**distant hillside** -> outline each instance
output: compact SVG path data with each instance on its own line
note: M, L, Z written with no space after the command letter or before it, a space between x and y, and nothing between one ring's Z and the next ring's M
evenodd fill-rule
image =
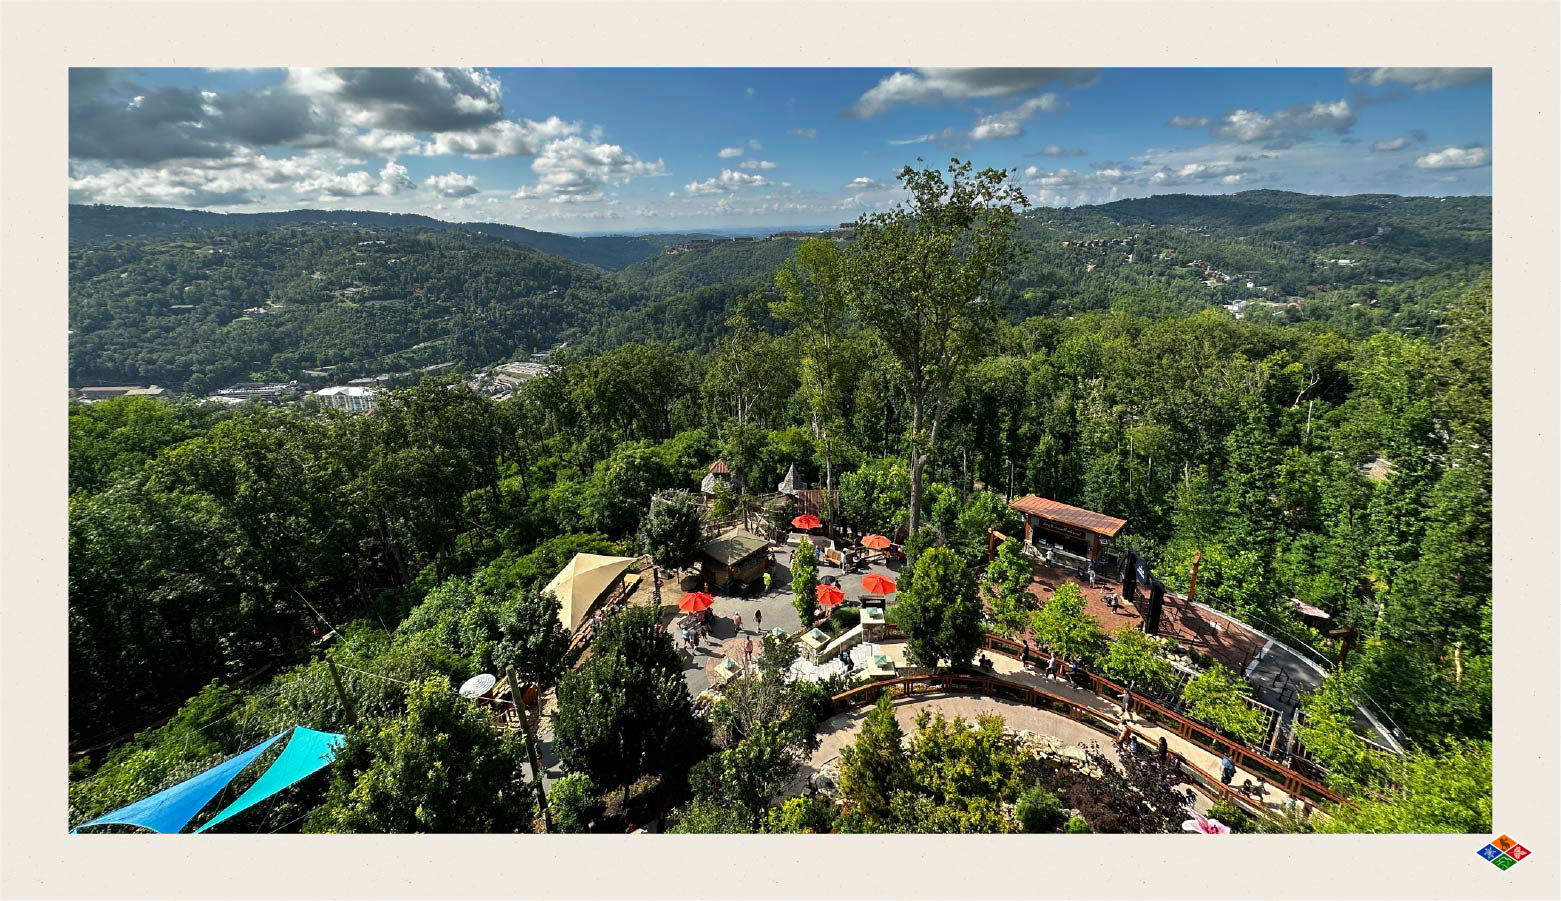
M661 254L645 259L623 269L619 274L620 280L663 294L677 293L737 281L762 280L766 283L802 241L794 238L774 238L766 240L720 243L709 247L675 254Z
M217 229L262 228L292 224L324 224L384 228L408 228L470 232L492 237L606 270L617 270L660 253L666 247L701 235L681 234L575 237L495 223L453 223L421 215L349 210L299 210L271 213L223 213L167 208L71 204L69 211L69 237L72 242L98 243L104 241L178 237Z
M156 384L200 394L234 381L297 377L304 369L331 369L332 378L410 370L443 363L475 366L541 350L643 302L643 296L594 269L507 242L462 231L338 226L311 224L258 229L214 230L171 238L76 244L70 249L70 384Z
M1211 196L1177 194L1125 200L1088 208L1124 226L1146 224L1201 228L1215 235L1291 242L1316 248L1361 242L1444 257L1447 262L1465 262L1480 255L1488 259L1492 217L1491 197L1472 196L1439 198L1386 195L1321 196L1270 190Z

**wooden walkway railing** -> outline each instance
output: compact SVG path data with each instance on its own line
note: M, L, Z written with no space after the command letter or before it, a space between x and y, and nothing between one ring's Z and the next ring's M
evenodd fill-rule
M913 676L904 676L863 684L832 697L834 714L874 702L886 690L899 697L938 692L964 692L1010 700L1059 713L1113 735L1121 720L1109 713L1000 677L956 671ZM1154 702L1133 695L1133 711L1196 746L1214 753L1228 754L1239 767L1264 779L1269 785L1293 797L1316 803L1336 804L1349 802L1342 796L1320 784ZM1217 794L1252 810L1252 801L1184 760L1184 769L1199 777L1193 784L1206 786L1205 794ZM1120 695L1121 687L1093 673L1087 673L1093 690L1104 697Z
M1270 785L1279 788L1294 797L1307 797L1315 801L1333 803L1348 803L1344 797L1326 786L1274 760L1263 753L1134 692L1131 696L1132 711L1195 745L1211 752L1228 755L1237 766L1264 779ZM1096 673L1081 669L1080 674L1094 693L1103 697L1115 699L1121 697L1123 686ZM1023 648L1020 643L987 633L983 647L1018 660L1022 658Z

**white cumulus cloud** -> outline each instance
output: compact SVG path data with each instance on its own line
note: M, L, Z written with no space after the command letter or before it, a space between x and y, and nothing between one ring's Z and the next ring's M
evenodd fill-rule
M430 176L423 183L444 197L451 198L465 197L477 193L476 177L452 172L447 174Z
M777 164L774 161L750 159L745 161L740 164L740 168L747 169L768 170L777 168Z
M1022 123L1037 112L1053 112L1061 109L1063 105L1055 93L1047 93L1037 97L1028 99L1016 107L1002 112L982 117L971 129L969 136L972 140L980 140L1021 137L1024 133Z
M527 119L513 120L502 120L471 130L435 133L431 140L421 145L420 152L427 156L462 155L472 158L487 158L534 155L550 140L579 133L581 127L579 123L568 122L555 116L539 121Z
M617 144L593 143L577 134L550 142L542 148L531 165L538 178L534 185L520 188L514 195L517 199L544 199L552 203L593 202L603 199L601 191L604 186L622 184L636 177L665 174L663 161L648 162L640 159Z
M770 180L762 176L724 168L720 175L701 181L694 181L685 186L684 191L688 194L719 194L731 192L741 188L766 186L771 184Z
M1478 168L1490 165L1491 157L1489 150L1479 146L1465 148L1449 147L1425 154L1416 159L1415 166L1424 169L1465 169Z
M1094 83L1098 76L1094 69L1062 68L923 68L908 72L898 71L884 78L862 95L847 112L857 118L870 118L881 114L898 105L906 103L930 104L965 99L1010 97L1027 93L1051 83L1080 87Z
M1226 114L1210 129L1215 136L1246 142L1302 137L1314 131L1325 130L1342 133L1348 130L1358 118L1346 99L1333 101L1319 101L1309 104L1298 104L1269 113L1248 109L1237 109Z
M1350 74L1350 82L1381 86L1400 86L1412 88L1416 92L1424 92L1490 81L1492 71L1488 68L1387 68L1357 69Z

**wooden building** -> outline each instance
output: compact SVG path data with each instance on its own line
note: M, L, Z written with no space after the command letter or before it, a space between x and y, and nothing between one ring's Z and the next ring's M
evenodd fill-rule
M723 589L751 583L761 578L772 562L769 541L742 528L732 528L701 547L701 568L707 585L712 589Z
M1107 545L1127 526L1125 520L1033 495L1028 495L1010 502L1010 508L1020 513L1024 526L1024 542L1034 545L1050 544L1090 561L1098 561Z

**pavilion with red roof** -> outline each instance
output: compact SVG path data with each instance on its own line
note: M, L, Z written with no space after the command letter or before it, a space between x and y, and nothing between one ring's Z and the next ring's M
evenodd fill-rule
M1094 562L1099 560L1104 547L1124 529L1127 521L1031 494L1011 501L1010 508L1020 513L1024 524L1024 542L1031 544L1043 541L1060 547L1067 552Z

